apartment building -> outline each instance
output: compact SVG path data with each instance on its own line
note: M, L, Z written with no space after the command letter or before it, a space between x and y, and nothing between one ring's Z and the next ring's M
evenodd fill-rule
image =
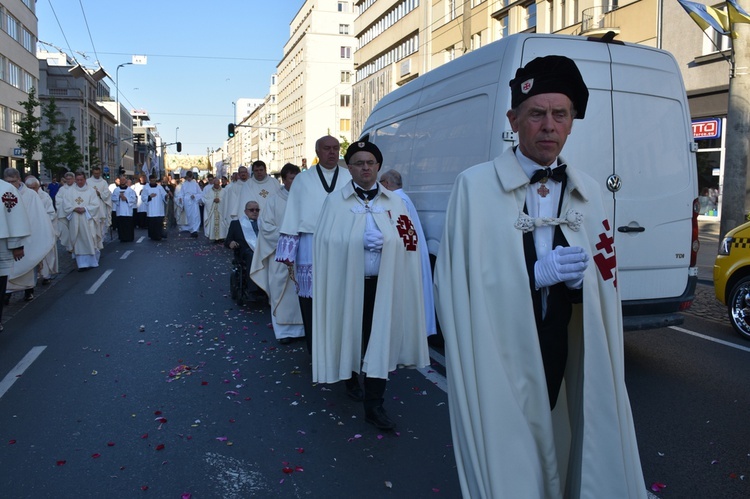
M277 67L278 81L278 126L289 132L290 139L279 143L279 161L283 164L290 161L301 166L310 166L316 162L314 147L316 140L324 135L329 134L341 140L351 141L352 113L352 100L351 87L353 79L355 44L354 30L355 6L354 0L306 0L290 24L289 39L283 48L283 56Z
M23 171L23 153L17 143L19 138L17 122L23 118L24 110L18 103L28 100L28 92L33 88L38 88L39 70L36 52L38 26L35 10L36 0L0 0L0 171L11 166ZM35 164L25 170L38 176L38 168Z

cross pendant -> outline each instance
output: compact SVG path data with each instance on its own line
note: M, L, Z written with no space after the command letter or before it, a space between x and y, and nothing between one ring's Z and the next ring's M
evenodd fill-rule
M545 184L541 184L539 188L537 189L537 193L543 198L544 198L548 195L550 191L549 190L546 186Z

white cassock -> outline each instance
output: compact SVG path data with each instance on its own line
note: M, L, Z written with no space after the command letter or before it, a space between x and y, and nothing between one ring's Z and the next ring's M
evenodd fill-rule
M111 197L113 205L113 209L117 217L126 217L133 218L133 211L137 205L137 195L131 186L124 189L118 186L113 192ZM122 200L120 197L121 193L125 195L126 199Z
M68 234L67 248L75 258L79 269L83 268L98 267L100 238L97 232L97 227L94 221L98 214L100 203L95 191L87 185L80 187L76 183L63 191L62 203L57 206L61 206L63 215L67 220ZM77 208L84 208L84 213L78 213L73 210ZM59 199L59 193L55 199Z
M313 236L323 205L329 194L323 183L334 192L351 183L351 176L347 168L338 166L330 170L317 165L312 168L302 172L296 176L289 194L283 222L281 226L276 258L280 261L286 260L294 263L299 296L308 298L312 297Z
M191 233L197 232L200 227L200 215L199 204L201 199L201 190L199 184L194 180L187 180L181 184L181 188L177 197L177 201L185 213L186 223L178 228L182 231L187 231Z
M146 184L141 184L139 180L139 182L134 183L131 187L136 194L136 200L137 198L136 207L136 212L139 213L146 212L146 208L143 203L141 197L141 193Z
M208 185L203 191L203 196L202 200L204 207L203 219L204 225L204 234L210 240L215 241L225 239L228 231L228 223L226 219L221 216L221 212L222 204L225 199L225 188L214 189L212 185Z
M403 199L407 207L419 239L423 244L419 244L422 272L422 282L425 313L426 332L428 336L436 334L437 330L434 301L434 295L431 264L430 257L425 236L423 230L417 211L413 203L407 194L401 188L393 191Z
M9 292L33 288L36 284L35 270L55 244L54 229L41 199L34 190L22 183L18 189L20 201L19 205L24 209L31 226L31 233L26 239L24 246L24 257L20 260L14 261L8 276L8 283L7 288Z
M69 244L69 236L68 221L63 212L63 205L62 200L64 197L66 191L73 187L63 183L61 185L55 198L55 203L57 215L57 231L60 243L67 248Z
M313 331L313 382L332 383L351 378L353 372L363 372L373 378L388 379L388 373L399 367L423 367L429 364L429 358L423 311L419 243L404 202L395 194L384 189L367 205L357 197L350 181L343 188L331 194L324 203L314 234ZM365 267L364 233L367 224L374 224L383 235L370 341L362 356L362 331Z
M182 181L178 181L175 187L173 203L174 210L175 222L179 229L179 227L187 225L187 219L184 210L179 201L179 198L183 183Z
M448 202L445 225L435 270L435 294L438 316L445 341L450 419L458 472L464 497L481 498L519 497L530 498L582 497L601 498L644 498L646 494L630 406L625 385L621 305L616 283L617 269L612 234L598 183L568 165L568 179L563 196L561 217L574 223L580 213L583 222L559 225L569 245L583 247L592 259L584 275L582 304L573 304L573 315L568 327L568 356L562 389L555 408L551 411L526 265L522 227L533 230L535 223L521 224L529 179L511 148L493 161L474 166L458 176Z
M111 215L112 207L111 192L109 189L109 185L105 179L101 178L97 179L93 177L89 177L87 180L87 184L94 189L100 201L100 211L95 221L103 238L111 222Z
M277 339L305 337L299 303L294 282L289 274L289 268L286 264L275 261L276 248L278 243L280 226L283 220L289 194L287 190L282 187L280 191L269 199L264 210L260 212L258 241L250 272L251 279L268 294L271 310L271 314L274 333Z
M55 244L53 244L52 248L42 261L42 264L40 274L44 279L49 279L59 272L58 265L57 238L59 238L59 226L57 223L57 217L53 202L50 196L47 192L40 188L37 193L42 201L43 205L53 227L55 234Z
M31 225L26 212L20 204L21 203L18 191L13 185L0 179L0 199L2 199L2 206L0 206L0 276L7 276L11 270L14 260L11 249L25 246L26 240L31 231Z
M259 182L252 177L245 181L239 180L230 184L225 195L225 204L223 208L222 215L227 221L227 226L233 219L239 219L244 212L244 207L247 202L252 200L258 202L261 212L262 213L269 198L277 193L282 188L277 179L271 176L267 176L263 181Z
M146 209L147 218L160 217L164 217L166 212L167 196L166 190L162 186L157 184L153 188L149 183L143 187L141 194L141 200ZM151 194L155 194L155 196L151 198Z

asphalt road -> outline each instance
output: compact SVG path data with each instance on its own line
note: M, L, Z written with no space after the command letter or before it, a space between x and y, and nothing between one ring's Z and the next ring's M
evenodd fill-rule
M238 309L228 297L229 250L172 232L169 239L158 243L138 238L146 233L138 230L136 243L112 242L105 247L100 268L78 274L67 261L64 274L27 303L15 296L4 317L5 332L0 335L0 492L2 498L128 497L191 498L297 497L363 498L402 497L461 497L453 458L441 354L433 351L434 366L426 370L399 370L388 385L386 408L399 427L396 433L381 433L364 422L361 406L346 398L340 386L311 384L309 357L301 342L281 347L273 338L267 306ZM735 335L704 282L683 327L625 334L626 373L644 472L644 486L666 485L652 494L660 498L750 498L750 441L746 424L750 398L744 382L750 345Z

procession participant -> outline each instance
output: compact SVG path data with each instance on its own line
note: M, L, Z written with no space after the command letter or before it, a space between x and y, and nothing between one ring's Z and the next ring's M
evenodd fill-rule
M154 174L149 175L149 184L145 186L141 192L142 203L146 206L148 236L151 240L158 241L163 238L165 211L167 201L167 192L164 187L158 184L158 177Z
M4 296L6 290L8 275L14 263L24 258L24 244L31 231L31 226L26 213L22 206L17 189L11 184L0 179L0 199L2 203L0 210L0 297ZM1 323L4 300L0 299L0 333L5 328Z
M192 171L186 171L185 180L182 184L177 199L178 203L184 212L186 220L186 223L180 227L180 231L186 231L190 232L191 237L197 238L201 222L198 205L201 198L201 191L199 185L194 179L194 175Z
M51 180L49 184L47 184L47 191L52 201L54 206L55 201L55 197L60 187L60 183L58 181L58 177L54 176Z
M175 226L181 231L180 227L187 225L187 218L184 210L180 203L181 202L179 198L183 182L182 178L176 178L174 181L173 200L174 218Z
M257 255L252 262L250 277L269 297L273 330L276 338L281 344L288 344L295 339L304 337L304 328L294 282L290 275L290 269L285 264L275 261L276 249L279 237L280 226L283 220L290 189L295 178L301 172L298 166L288 163L281 168L282 189L275 195L270 197L260 215Z
M31 226L31 233L26 239L24 246L24 259L14 262L8 276L6 293L24 290L24 301L30 301L34 299L33 291L37 281L35 270L56 242L53 227L42 201L35 191L26 186L21 180L19 171L14 168L6 168L3 172L3 177L5 181L13 185L18 191L21 206L25 211Z
M314 236L313 265L315 270L313 328L313 381L321 383L345 382L348 395L354 399L362 395L357 374L363 373L365 420L379 429L389 430L395 427L383 406L388 374L400 366L421 367L429 365L429 359L422 300L420 255L417 247L425 241L419 241L403 200L388 190L378 189L377 174L383 159L378 147L366 140L350 144L345 157L352 180L328 198L322 208Z
M135 192L128 184L124 175L123 175L120 181L118 188L114 190L111 197L113 206L117 219L118 238L120 242L132 242L134 239L135 222L133 212L137 204L137 196Z
M63 214L68 224L69 235L66 247L76 260L78 271L82 271L97 267L99 263L100 251L98 245L100 240L94 220L98 216L99 200L94 190L87 185L85 175L81 170L74 174L75 181L74 185L58 193L58 198L62 193L63 197L61 205Z
M230 223L227 235L224 242L224 246L235 251L235 256L243 261L245 266L245 271L249 274L257 245L259 229L258 224L258 219L260 212L259 204L253 200L249 200L245 205L244 213L238 220L234 220ZM247 281L246 294L254 299L260 299L258 286L253 281Z
M66 172L63 176L63 182L61 185L56 197L55 205L57 213L57 223L60 243L64 246L68 248L69 239L68 220L62 211L61 200L65 192L75 184L75 174L72 172Z
M87 184L94 189L100 202L100 209L98 217L95 221L98 227L98 231L103 241L105 233L110 225L110 218L112 209L111 192L108 183L102 176L102 170L100 166L96 165L91 167L91 175L87 180Z
M146 206L142 203L141 193L143 189L147 184L145 174L141 173L138 178L138 182L134 183L130 186L136 195L136 207L133 215L136 227L140 229L147 228L147 221Z
M424 233L416 208L408 195L404 192L403 187L401 173L394 169L382 173L380 182L387 189L392 191L404 200L418 236L419 240L425 242L419 246L422 275L423 298L424 304L426 329L428 337L430 337L437 334L437 329L434 302L434 297L431 262Z
M110 199L115 190L118 190L120 185L121 178L119 175L115 177L114 182L109 184L108 189L109 189ZM110 226L113 230L117 230L117 223L116 212L115 208L111 204L110 221Z
M248 199L253 199L258 202L261 210L265 207L265 203L269 197L277 193L281 188L279 182L274 178L266 174L266 164L262 161L255 161L252 165L252 177L249 176L248 169L244 166L238 167L238 180L230 185L226 194L223 215L227 222L238 218L241 214L243 203Z
M221 186L221 182L219 178L213 178L210 184L204 188L202 202L204 206L204 216L203 221L204 235L210 240L214 242L222 242L226 236L228 229L228 224L225 219L221 216L221 209L224 198L224 191Z
M313 277L313 236L323 204L330 193L342 188L352 179L348 169L338 166L340 146L339 141L331 136L324 136L317 140L315 148L320 163L313 168L305 171L295 178L294 191L290 190L283 222L281 227L275 260L294 267L297 289L303 321L308 352L312 353Z
M470 168L457 177L447 207L445 226L435 272L437 311L445 341L449 403L454 450L464 497L596 497L643 498L646 494L624 376L622 317L612 230L598 183L558 157L577 118L584 119L589 92L575 63L566 57L549 56L533 59L510 80L511 108L506 115L520 143L493 160ZM596 265L587 265L590 256Z
M54 238L54 243L49 251L42 260L39 273L42 278L42 285L48 284L53 277L59 272L58 267L58 254L56 241L59 237L56 212L53 201L50 195L42 189L39 181L36 177L29 175L24 181L27 187L35 191L41 200L47 215L53 228Z

